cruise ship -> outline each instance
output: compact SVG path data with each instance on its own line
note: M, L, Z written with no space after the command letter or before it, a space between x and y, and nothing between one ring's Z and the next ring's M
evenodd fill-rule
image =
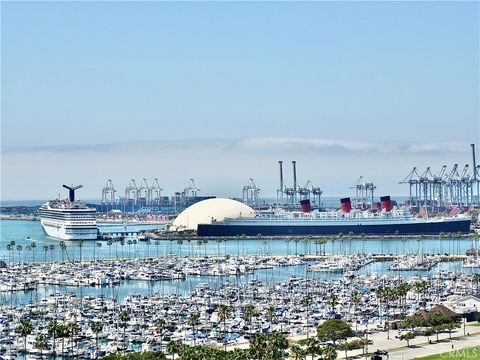
M232 219L226 219L198 225L196 233L200 236L256 236L260 234L264 236L305 236L349 234L382 235L437 235L441 233L466 233L470 232L471 218L463 215L458 215L454 217L414 217L407 208L394 207L389 195L381 198L381 212L352 209L350 198L341 198L341 209L336 211L312 211L309 200L304 200L300 203L301 211L286 211L282 209L274 209L270 211L256 211L255 216Z
M42 205L39 210L39 213L42 226L46 234L51 237L63 240L93 240L97 239L98 233L96 218L96 209L87 207L85 204L75 200L75 191L81 188L83 185L71 186L62 185L69 190L69 196L64 199L57 198Z

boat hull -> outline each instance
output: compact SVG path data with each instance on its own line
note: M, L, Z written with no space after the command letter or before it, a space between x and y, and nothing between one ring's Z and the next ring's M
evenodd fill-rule
M352 233L358 235L362 234L369 235L437 235L441 233L469 233L471 220L467 219L461 220L455 219L450 221L391 224L349 224L321 225L313 224L309 225L257 224L252 225L244 224L226 224L222 223L202 224L198 224L197 233L200 236L256 236L260 234L263 236L286 236L307 235L311 236L322 235L337 235L341 233L345 235Z

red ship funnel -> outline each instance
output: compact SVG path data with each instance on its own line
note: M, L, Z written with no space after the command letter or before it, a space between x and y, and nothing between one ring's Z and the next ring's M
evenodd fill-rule
M303 213L307 213L311 212L311 207L310 200L308 199L304 199L306 200L301 200L300 203L301 210Z
M350 198L343 198L341 199L340 200L341 204L341 208L344 213L348 213L350 212L352 208Z
M381 202L381 209L387 211L385 212L390 212L393 208L392 202L390 198L390 196L384 196L380 198Z

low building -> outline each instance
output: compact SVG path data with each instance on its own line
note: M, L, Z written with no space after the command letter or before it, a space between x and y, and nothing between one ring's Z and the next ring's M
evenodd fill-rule
M480 312L480 295L475 295L472 294L464 296L458 296L450 299L442 304L459 316L467 319L467 321L474 321Z

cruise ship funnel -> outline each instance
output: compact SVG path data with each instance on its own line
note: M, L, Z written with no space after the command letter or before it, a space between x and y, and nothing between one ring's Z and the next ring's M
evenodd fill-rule
M308 199L304 199L306 200L301 200L300 203L301 210L303 213L307 213L311 212L311 207L310 200Z
M385 212L390 212L393 208L392 202L390 198L390 196L384 196L380 198L381 202L381 209L387 211Z
M341 204L341 208L344 213L350 213L351 209L352 209L351 202L350 198L344 198L340 199Z
M83 187L83 185L72 186L70 187L64 184L63 187L69 190L69 199L72 204L75 200L75 191Z

